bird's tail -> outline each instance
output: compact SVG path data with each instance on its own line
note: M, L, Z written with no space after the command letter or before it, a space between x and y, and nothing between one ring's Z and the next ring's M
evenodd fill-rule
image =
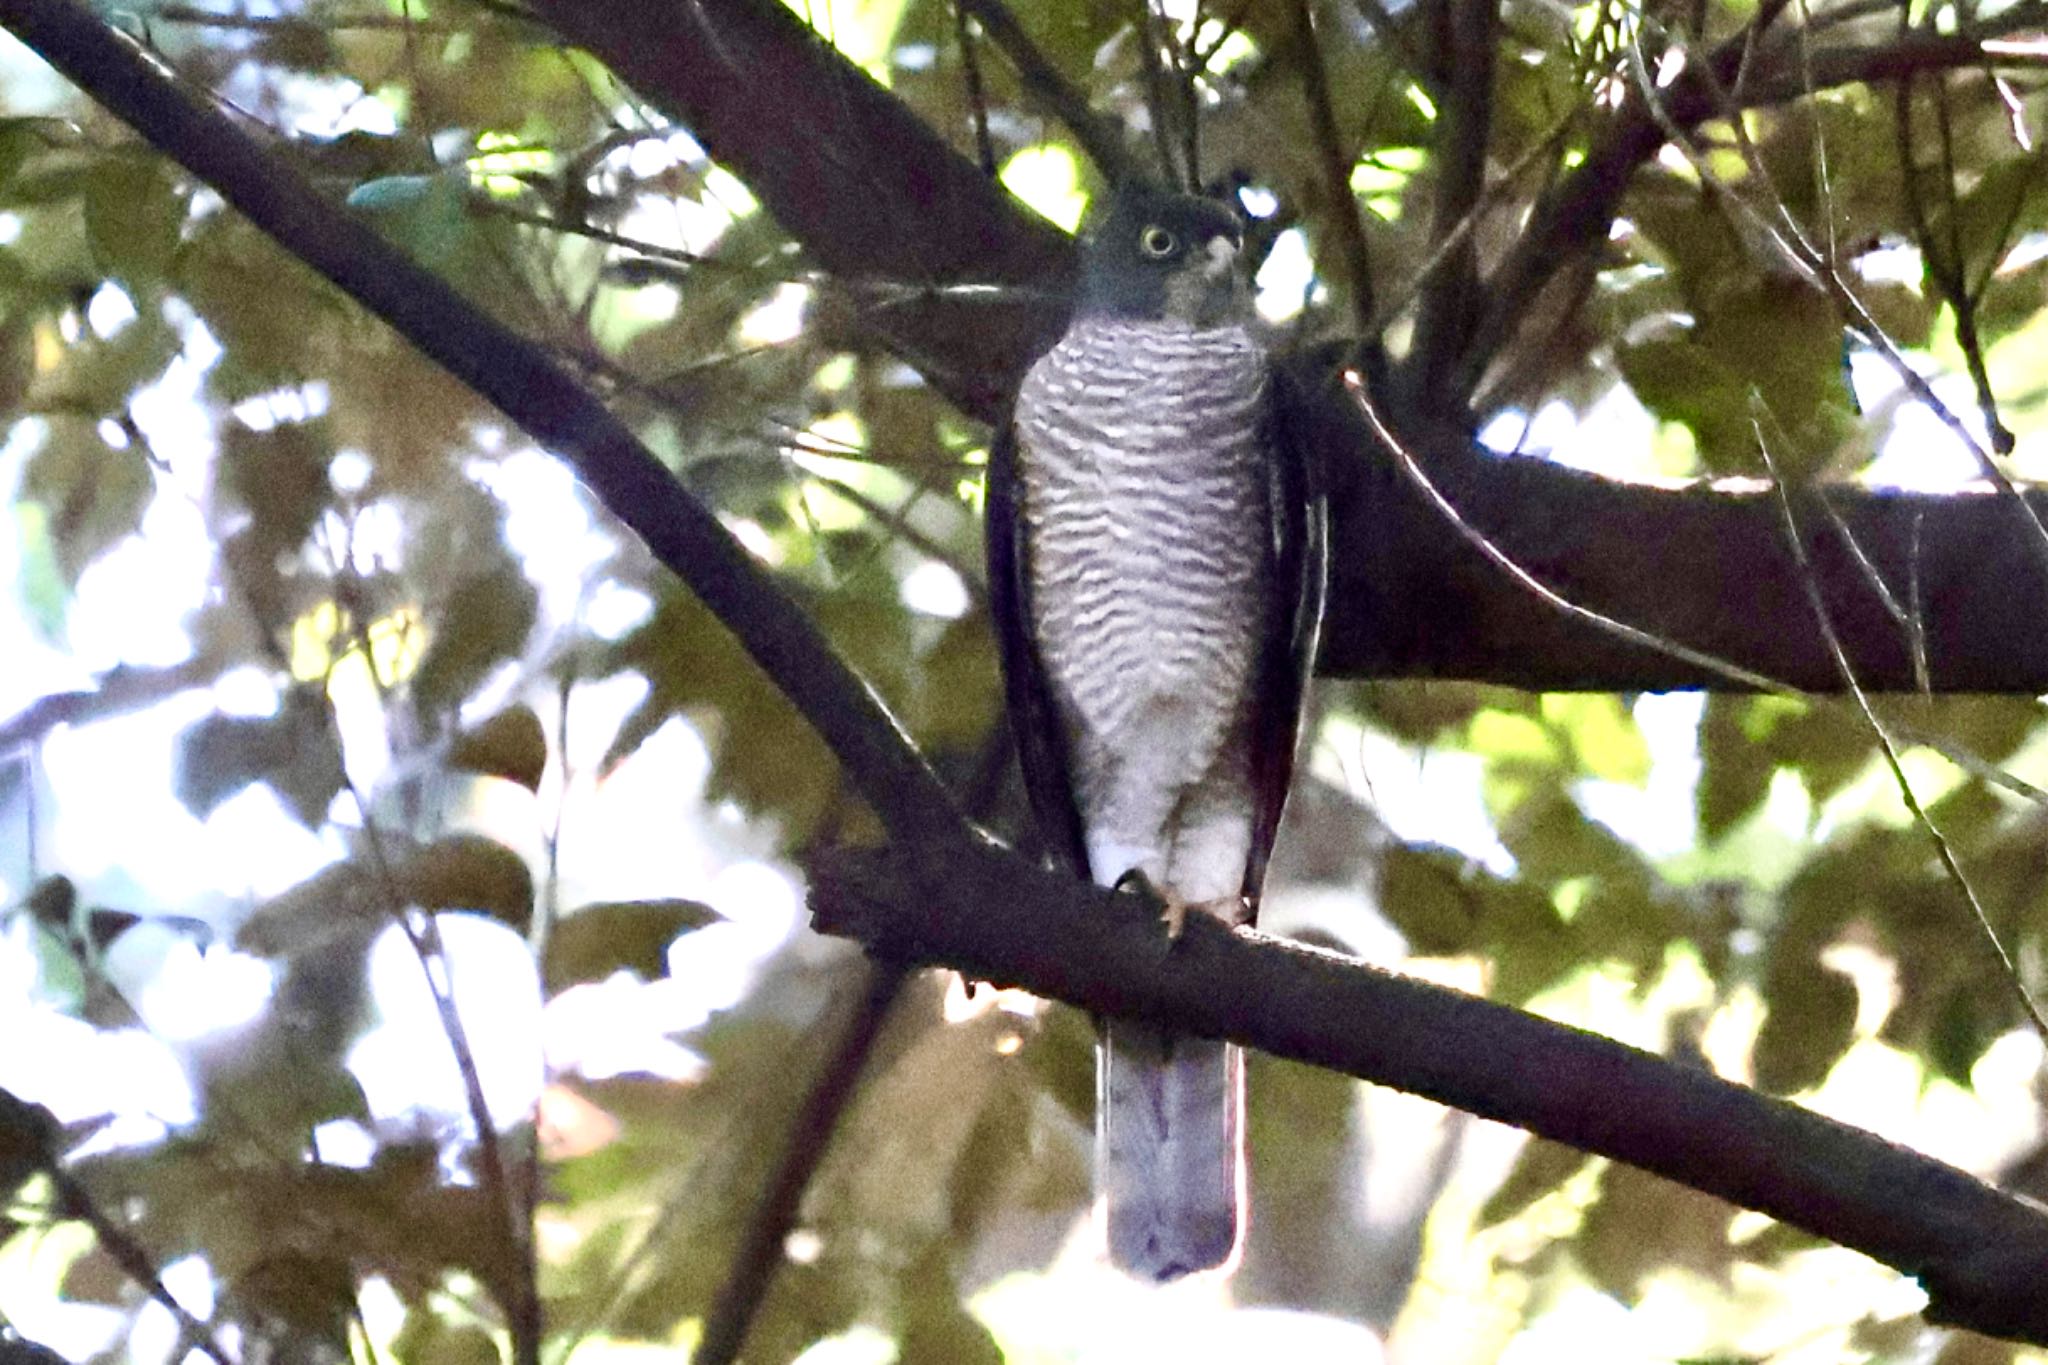
M1174 1036L1128 1021L1105 1022L1098 1058L1097 1169L1106 1210L1111 1261L1131 1276L1162 1282L1231 1264L1237 1255L1244 1224L1244 1115L1243 1056L1239 1047L1211 1040Z

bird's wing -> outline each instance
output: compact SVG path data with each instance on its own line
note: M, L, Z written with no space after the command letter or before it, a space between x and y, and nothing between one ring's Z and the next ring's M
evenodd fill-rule
M1300 407L1287 376L1276 367L1272 375L1264 429L1275 554L1274 610L1268 613L1254 695L1250 741L1255 810L1252 844L1242 893L1255 917L1266 871L1290 787L1300 726L1319 635L1325 587L1327 546L1325 489L1314 447L1289 420Z
M1085 879L1089 874L1085 844L1069 766L1065 731L1039 651L1028 579L1028 526L1025 520L1017 434L1013 422L1006 419L995 429L985 486L986 547L990 606L1006 688L1008 716L1029 801L1042 839L1054 858L1068 871Z

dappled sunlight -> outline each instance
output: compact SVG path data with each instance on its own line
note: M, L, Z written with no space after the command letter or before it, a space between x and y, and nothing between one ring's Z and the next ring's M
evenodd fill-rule
M905 837L871 770L903 754L816 656L759 627L788 597L901 726L975 829L1027 847L980 531L1000 403L1068 248L1043 224L990 210L1004 196L1070 233L1119 174L1184 159L1274 233L1254 301L1277 349L1361 360L1390 416L1476 432L1482 469L1533 500L1471 507L1475 525L1520 516L1559 557L1525 567L1568 597L1611 529L1541 501L1563 479L1590 506L1772 506L1761 442L1794 490L1992 492L1969 443L2010 427L2014 478L2048 474L2036 82L1990 58L1805 99L1798 83L1918 37L1956 39L1954 16L1766 8L1726 120L1687 110L1696 75L1759 11L1716 0L1681 26L1634 9L1507 0L1484 118L1460 92L1481 68L1407 3L1264 7L1161 0L1156 34L1113 5L959 6L908 0L789 0L745 40L720 3L639 17L698 78L670 90L567 22L610 12L539 0L540 23L497 7L162 12L116 26L208 96L216 135L247 125L335 208L458 288L477 344L508 366L549 360L606 403L745 552L735 568L655 562L599 500L577 477L578 433L525 414L551 450L450 378L464 357L381 323L286 255L287 233L157 153L0 33L0 728L0 1167L0 1326L72 1359L164 1365L205 1358L161 1296L202 1317L237 1364L626 1365L692 1356L739 1302L749 1358L817 1365L1342 1362L1346 1365L1961 1362L1901 1272L1690 1188L1424 1099L1255 1052L1249 1058L1251 1227L1237 1273L1142 1285L1110 1269L1094 1175L1095 1021L1070 1006L941 970L897 976L809 925L807 872ZM2027 697L1880 696L1917 814L1853 705L1785 694L1571 692L1574 659L1545 657L1476 557L1398 607L1404 637L1338 602L1326 660L1408 659L1421 677L1319 680L1259 928L1614 1039L1832 1116L2039 1198L2047 1057L1926 828L1946 837L2030 987L2043 959L2039 797L1988 772L2048 787L2048 714ZM1761 591L1675 537L1667 622L1722 610L1775 669L1815 638L1792 582ZM1927 501L1932 576L1883 584L1922 629L1936 686L1950 674L1944 608L1975 589ZM1798 256L1792 225L1818 242L1939 405L1917 393ZM895 188L847 138L868 127L952 147ZM1353 519L1338 554L1443 553L1434 523L1361 544ZM903 911L958 914L939 843ZM1645 142L1636 42L1674 125ZM1415 1080L1425 1042L1379 1039L1387 1074ZM507 350L485 314L538 346ZM1816 508L1807 538L1841 558ZM1991 1347L1983 1365L2048 1364Z

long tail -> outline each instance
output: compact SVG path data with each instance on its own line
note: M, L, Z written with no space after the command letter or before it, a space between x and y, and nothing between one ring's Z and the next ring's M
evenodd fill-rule
M1221 1042L1168 1035L1132 1022L1106 1022L1098 1054L1097 1167L1107 1210L1109 1251L1113 1263L1133 1276L1161 1282L1226 1265L1236 1257L1244 1226L1244 1094L1242 1049Z

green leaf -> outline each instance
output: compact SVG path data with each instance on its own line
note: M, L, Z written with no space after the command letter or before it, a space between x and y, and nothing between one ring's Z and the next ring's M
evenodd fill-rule
M504 778L537 792L547 760L547 744L540 720L531 707L521 703L500 712L456 736L447 761L455 769Z
M1988 1047L2010 1027L2012 1012L2005 993L1987 989L1986 982L1970 981L1950 991L1934 1017L1925 1048L1928 1061L1937 1074L1967 1089L1971 1087L1971 1071Z
M1674 1269L1686 1269L1725 1287L1735 1254L1728 1241L1728 1229L1736 1209L1718 1199L1621 1163L1610 1163L1601 1174L1601 1194L1572 1245L1577 1260L1597 1286L1629 1303L1635 1299L1644 1278Z
M331 353L372 343L362 336L359 322L334 289L238 216L216 215L177 253L176 287L225 349L221 361L207 373L208 392L231 404L284 384L300 382L310 371L315 356L334 366L343 362ZM385 409L380 415L412 411L402 405ZM361 442L365 448L378 449L374 442Z
M45 204L81 196L101 156L82 143L77 127L64 119L45 117L17 117L0 119L0 208L17 208Z
M162 287L171 269L188 208L186 195L174 184L165 161L151 153L134 152L107 156L94 169L86 183L84 201L87 234L100 266L143 298Z
M260 431L236 421L223 424L221 466L224 482L253 518L255 533L273 555L298 547L332 501L328 472L334 451L325 422L282 422Z
M363 923L385 920L408 907L431 911L468 911L498 919L523 934L530 924L534 895L531 871L517 853L481 835L456 834L427 845L409 845L386 836L383 863L359 860L336 863L251 911L237 931L235 941L242 950L268 956L295 956L342 936L359 936Z
M409 1313L401 1331L390 1347L394 1357L414 1365L501 1365L503 1355L490 1332L476 1325L449 1323L430 1306L422 1304Z
M1852 1043L1858 1003L1856 987L1848 977L1812 962L1791 964L1772 971L1762 990L1768 1013L1754 1049L1753 1064L1758 1088L1774 1093L1790 1093L1817 1086Z
M1745 699L1718 693L1707 698L1698 737L1703 766L1695 799L1700 835L1709 842L1718 839L1761 805L1767 793L1777 760L1765 747L1753 741L1745 731L1742 712L1748 704Z
M987 1327L965 1310L959 1288L937 1247L912 1268L900 1290L903 1300L897 1358L898 1365L1002 1365L1006 1357Z
M737 800L749 809L780 818L787 839L800 840L839 789L836 764L810 727L694 596L674 585L663 590L649 619L607 651L599 670L639 672L650 684L648 695L623 722L602 763L608 771L676 715L686 715L704 730L715 758L709 794Z
M359 185L347 195L347 206L366 215L427 268L444 267L458 252L469 229L468 173L458 170L433 174L386 177Z
M1649 777L1650 759L1648 748L1624 700L1614 694L1547 694L1542 698L1541 713L1545 721L1567 736L1578 764L1588 775L1607 781L1640 787Z
M264 718L208 715L187 728L179 740L174 789L179 800L195 815L203 819L250 784L261 781L272 788L302 823L313 829L324 823L330 804L346 782L336 741L329 730L323 698L303 690L291 693L276 715Z
M45 440L29 461L21 481L20 496L39 505L46 512L49 542L67 587L74 587L86 567L121 540L138 532L155 485L148 466L138 449L115 449L102 438L94 420L74 417L52 417Z
M1381 910L1408 941L1411 951L1421 956L1441 956L1469 949L1483 907L1480 883L1486 875L1461 855L1434 848L1399 845L1390 848L1381 864L1376 898Z
M57 364L37 375L23 401L26 409L49 414L53 423L61 415L82 419L125 416L135 391L162 376L183 345L179 335L165 320L161 310L145 303L137 317L108 339L86 335L65 347ZM141 451L130 448L130 459L141 460Z
M455 910L488 914L524 934L530 925L534 894L531 872L523 858L505 846L480 835L458 834L437 841L411 855L397 872L401 892L409 903L428 911Z
M490 571L464 581L435 612L432 637L412 681L413 694L421 708L429 713L454 711L498 664L515 658L524 647L536 619L539 594L517 564L507 559Z
M1484 946L1495 966L1491 995L1508 1003L1520 1004L1552 985L1581 963L1582 940L1561 920L1551 900L1540 888L1517 881L1499 884L1484 895L1481 932Z
M1532 1138L1523 1148L1507 1177L1482 1206L1477 1219L1480 1226L1490 1227L1514 1217L1562 1185L1594 1159L1578 1149L1540 1138Z
M555 924L548 934L544 978L550 996L578 983L603 981L618 970L630 971L649 981L665 976L667 948L681 935L718 921L721 917L709 907L686 899L603 903L581 907Z

